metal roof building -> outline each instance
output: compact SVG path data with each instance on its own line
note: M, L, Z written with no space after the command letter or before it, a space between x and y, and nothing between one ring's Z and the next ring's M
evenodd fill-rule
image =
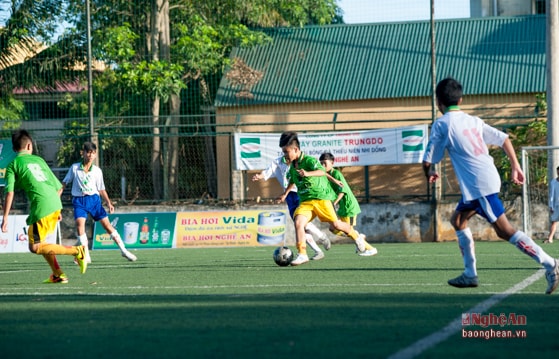
M241 59L251 68L262 73L262 79L250 88L251 98L237 96L240 87L231 85L226 76L222 79L215 104L216 107L245 106L268 104L420 97L431 95L431 30L429 21L414 22L321 26L265 30L272 40L269 44L248 48L236 48L231 57ZM532 93L545 91L545 43L546 25L545 16L533 15L517 17L501 17L435 21L436 72L438 79L451 75L463 82L466 95L493 94Z
M219 133L230 134L237 132L282 132L288 130L301 132L366 130L431 123L433 119L431 67L431 25L429 21L323 26L296 28L267 29L271 42L251 48L236 48L231 55L233 64L222 78L215 102L216 123ZM465 95L461 108L494 124L506 126L512 123L531 121L534 117L536 94L546 92L546 17L539 15L443 20L435 22L436 81L451 76L463 83ZM247 193L266 193L265 189L244 185L240 179L237 186L227 187L230 175L236 177L231 151L231 136L221 136L216 139L218 158L218 190L220 197L228 197L231 191L248 188ZM410 176L421 176L419 167L407 170ZM395 168L392 176L399 176L401 168Z

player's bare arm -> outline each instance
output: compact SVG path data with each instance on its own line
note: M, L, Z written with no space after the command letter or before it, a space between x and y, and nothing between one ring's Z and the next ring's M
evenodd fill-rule
M110 212L112 214L114 211L114 207L106 191L104 190L100 190L102 191L99 191L100 196L102 197L106 204L109 210L109 214Z
M523 184L525 179L523 171L518 160L512 144L509 138L506 138L502 146L503 149L509 160L511 164L511 177L512 181L516 184Z
M278 202L284 202L288 194L292 191L295 186L296 185L292 182L289 183L289 184L282 195L278 198Z
M326 172L322 170L306 171L302 169L298 170L297 169L298 174L302 177L311 177L315 176L318 177L326 175Z
M345 187L344 186L343 182L338 180L330 175L331 174L326 173L326 175L329 181L341 188Z
M423 169L426 177L429 183L433 183L437 181L439 177L439 175L436 171L431 163L424 161L423 164Z
M4 234L8 231L8 216L12 206L14 197L14 192L7 192L6 196L3 208L4 208L3 215L3 217L1 229Z

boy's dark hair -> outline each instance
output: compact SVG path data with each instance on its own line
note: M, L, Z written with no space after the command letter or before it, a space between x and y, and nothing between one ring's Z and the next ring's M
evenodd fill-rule
M91 142L85 142L83 145L82 149L84 153L86 153L92 151L97 151L97 147L95 143Z
M458 105L459 101L463 94L463 90L462 86L458 81L451 77L449 77L442 80L437 84L436 91L436 96L439 102L446 107L456 105Z
M291 146L293 145L300 149L300 144L299 142L297 133L295 132L287 131L289 132L284 132L280 137L279 143L279 147L284 148L282 147Z
M19 152L21 150L25 147L27 143L32 143L32 138L28 131L23 129L18 129L12 133L12 147L15 152Z
M326 153L321 154L319 158L320 163L321 162L324 161L329 160L333 162L334 162L334 155L328 152L324 152Z

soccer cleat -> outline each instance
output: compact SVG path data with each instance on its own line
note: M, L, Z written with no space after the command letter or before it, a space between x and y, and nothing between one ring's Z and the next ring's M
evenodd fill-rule
M554 267L551 269L546 271L546 277L548 284L547 290L546 290L545 294L551 294L556 289L559 284L559 263L556 258Z
M376 248L374 247L370 248L372 249L368 249L364 251L359 253L359 256L373 256L377 254L378 252Z
M293 266L297 266L308 262L309 260L308 256L306 255L299 254L296 259L295 259L290 263L292 267Z
M85 247L82 245L78 246L77 245L78 253L75 257L76 261L77 261L79 266L80 266L80 273L83 274L86 272L87 266L87 261L85 253Z
M55 283L66 284L68 283L68 279L66 275L63 272L60 276L56 276L53 274L47 279L42 282L44 283L48 283L50 284Z
M459 288L476 287L478 286L478 278L477 276L473 277L467 277L464 273L459 276L453 279L448 280L448 284L455 287Z
M85 256L87 264L90 264L91 262L91 257L89 255L89 250L84 245L85 252ZM75 257L73 261L76 265L79 265L78 261Z
M355 241L355 243L360 254L366 250L365 239L365 235L361 234L360 233L358 237Z
M323 246L325 250L329 250L331 247L331 242L329 238L325 235L320 239Z
M88 259L86 255L86 261L89 265L91 263L91 259L90 258ZM78 261L75 257L73 260L74 264L79 265Z
M135 260L136 262L137 258L135 255L128 251L125 251L121 252L122 256L130 261L134 262Z
M309 259L311 260L319 260L324 258L325 257L324 252L320 251L321 252L317 252L314 256Z

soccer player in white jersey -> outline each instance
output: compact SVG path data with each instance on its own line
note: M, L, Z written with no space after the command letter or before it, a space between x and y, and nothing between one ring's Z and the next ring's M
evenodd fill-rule
M458 242L463 257L465 269L461 275L448 281L449 285L461 288L478 286L474 240L468 224L470 218L476 214L482 216L492 225L498 236L514 245L521 251L532 258L546 269L546 277L548 284L546 294L551 294L559 285L559 272L558 261L550 256L526 234L514 228L506 217L503 204L499 197L501 182L492 158L489 154L487 145L495 145L501 147L509 159L512 173L511 178L515 184L523 184L524 175L508 135L488 125L479 118L464 113L459 107L462 101L462 85L454 78L446 78L438 83L436 90L437 107L444 114L433 123L430 137L423 160L423 169L428 180L431 184L440 178L433 165L442 160L445 150L449 153L460 186L462 197L453 214L450 221L457 234Z
M101 198L104 199L110 213L114 213L114 207L105 189L103 174L101 169L93 163L97 153L97 146L91 142L84 142L82 149L82 156L83 160L72 165L63 180L64 185L72 184L72 202L74 210L74 218L76 222L78 240L87 250L88 246L88 239L85 230L85 225L88 215L91 215L94 221L99 222L110 236L113 241L119 246L122 256L130 261L136 261L137 257L126 249L124 244L119 234L109 221L107 211L103 208ZM87 262L91 264L91 260L88 249L86 253Z

